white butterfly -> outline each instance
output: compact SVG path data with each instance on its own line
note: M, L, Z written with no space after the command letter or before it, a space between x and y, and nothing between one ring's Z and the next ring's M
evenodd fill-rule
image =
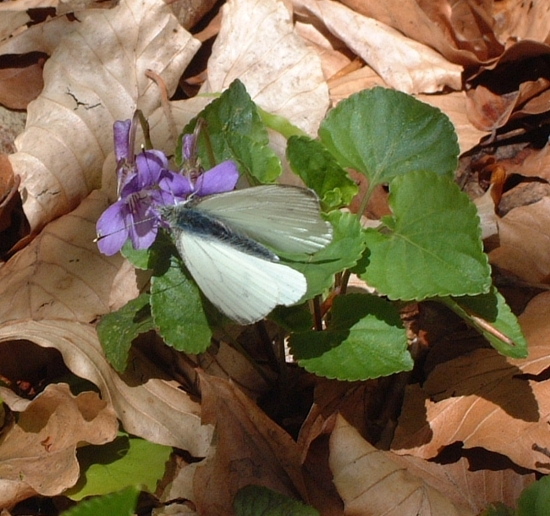
M332 226L320 217L318 198L313 191L297 187L277 185L265 185L194 199L171 206L163 206L160 213L170 227L177 249L189 271L204 294L221 312L240 324L250 324L263 318L278 305L291 305L297 303L307 291L307 282L303 274L279 262L278 256L268 249L265 244L283 252L296 253L313 253L325 247L332 240Z

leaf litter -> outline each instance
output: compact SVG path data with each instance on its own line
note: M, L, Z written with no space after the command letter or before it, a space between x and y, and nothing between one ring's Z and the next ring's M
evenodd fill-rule
M441 3L428 9L416 1L363 2L227 0L208 33L207 20L187 32L161 0L121 1L117 6L44 3L16 1L2 6L1 56L35 56L17 64L18 74L0 95L2 105L27 111L27 124L9 158L34 240L6 259L0 271L0 341L14 356L0 355L1 395L5 405L0 445L0 507L8 509L36 494L52 498L75 484L80 474L74 451L81 442L100 444L115 438L116 417L127 431L155 443L170 445L192 456L191 463L177 459L157 494L164 502L186 498L196 514L227 514L236 491L251 479L317 507L321 514L477 514L492 502L516 503L521 488L534 480L534 473L548 474L550 460L548 362L548 192L535 187L547 184L549 16L546 3ZM473 197L485 192L499 166L505 171L502 196L492 196L498 234L485 243L500 287L518 315L531 352L527 359L507 359L482 346L442 308L431 313L422 305L409 329L421 351L416 373L355 384L317 380L293 370L287 386L294 394L283 414L266 399L266 379L273 369L251 370L248 361L237 365L225 342L190 362L149 344L134 351L131 369L118 376L103 357L94 328L97 318L136 296L144 281L122 258L101 256L93 242L95 221L114 195L113 121L129 118L137 107L150 119L154 141L168 153L175 145L165 114L170 112L179 130L209 102L207 96L163 102L160 87L145 74L150 69L160 76L171 98L192 62L203 94L221 91L238 77L262 109L284 116L313 137L328 107L355 92L378 84L413 93L447 113L457 132L461 149L460 182ZM26 400L12 392L24 386L25 375L7 367L27 359L11 345L21 342L59 351L71 373L94 384L102 395L89 390L75 397L61 381L44 386L35 376ZM198 55L200 43L191 33L216 34L210 55ZM52 8L42 20L30 21L28 8ZM8 92L27 83L35 85L16 98ZM283 143L272 136L272 145L284 156ZM456 457L444 459L451 449Z

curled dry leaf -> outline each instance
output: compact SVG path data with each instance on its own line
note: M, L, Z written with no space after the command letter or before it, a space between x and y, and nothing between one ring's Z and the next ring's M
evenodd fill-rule
M550 99L550 74L547 63L550 52L550 45L531 41L520 41L510 47L494 62L477 70L466 79L467 103L467 114L473 125L481 130L492 131L503 127L508 121L547 112Z
M338 3L326 0L301 0L300 9L306 9L320 19L333 34L343 41L381 76L387 84L398 90L408 93L434 93L446 87L456 90L461 89L461 79L462 67L448 61L431 48L412 39L407 38L394 29L374 19L365 17Z
M205 455L209 447L212 431L210 427L201 425L200 416L200 405L178 387L178 383L163 379L164 375L152 364L140 355L135 356L129 369L122 377L118 375L105 359L95 329L89 325L62 320L36 321L22 321L0 325L0 342L19 340L27 340L46 348L52 347L59 350L67 367L75 374L92 382L100 389L103 399L112 406L126 431L155 443L176 447L189 451L193 456L200 457Z
M101 187L101 168L106 156L112 151L112 125L115 120L130 118L137 106L147 116L161 103L157 87L144 73L150 68L162 77L169 92L173 92L184 68L188 63L199 45L180 25L162 0L144 0L140 2L124 0L113 10L89 11L79 13L79 22L67 36L63 36L44 68L44 88L40 96L29 105L27 127L15 142L19 151L10 157L15 173L22 177L21 191L25 211L33 231L37 231L47 222L71 210L94 189Z
M434 458L443 447L461 441L465 448L480 447L506 456L517 465L547 474L550 470L550 461L539 452L533 449L533 444L550 450L550 435L548 428L550 417L550 397L547 378L540 374L550 366L550 326L549 307L550 293L544 293L533 299L518 319L529 344L529 357L521 360L507 359L492 349L479 349L471 353L437 366L422 387L413 384L407 388L403 409L392 445L393 450L401 454L409 454L424 458Z
M541 200L530 205L514 208L498 221L500 246L489 253L489 258L491 263L514 274L523 280L534 283L541 283L546 282L550 274L550 255L548 251L550 243L550 197L545 197Z
M500 42L505 44L510 40L529 40L543 42L548 42L550 34L550 4L543 0L538 0L530 2L494 2L492 6L495 23L494 30Z
M33 495L54 496L75 484L79 475L79 466L76 457L76 448L79 443L102 444L112 441L116 437L118 429L118 422L112 407L93 392L84 392L74 397L67 384L51 384L29 404L19 416L17 422L5 434L0 445L0 507L5 507Z
M351 516L374 516L382 514L390 516L467 516L475 514L461 506L456 506L443 495L419 478L410 473L401 465L392 459L392 453L378 450L362 438L358 431L342 417L338 415L330 441L330 453L329 464L334 476L334 483L345 504L345 514Z
M453 3L448 0L437 2L420 2L416 0L387 0L383 2L376 0L343 0L343 3L356 12L375 19L390 26L411 38L435 49L451 62L467 66L476 65L496 57L502 53L503 47L497 40L492 29L493 21L491 17L492 2L481 5L479 3L466 1Z
M21 55L33 53L43 53L48 55L52 54L55 49L63 38L66 37L79 27L75 21L70 21L68 17L62 16L63 17L50 18L43 22L32 26L23 31L19 31L11 37L0 42L0 55L8 55L10 54ZM8 4L2 3L0 7L13 5L13 3Z
M406 468L409 472L420 478L450 499L454 504L468 508L475 514L481 514L491 503L500 502L510 507L515 506L522 490L535 481L535 473L526 473L522 474L510 468L511 463L507 463L506 459L500 461L503 469L497 469L497 458L491 456L488 452L480 453L479 449L475 449L466 457L462 457L455 462L441 464L409 456L401 456L393 455L392 460Z
M139 290L134 271L127 268L121 256L107 257L99 253L95 241L95 222L100 213L108 206L106 195L95 191L89 198L85 199L75 211L51 223L32 243L9 260L0 270L0 296L11 301L0 305L0 323L21 319L64 319L89 323L113 308L117 308L138 295Z

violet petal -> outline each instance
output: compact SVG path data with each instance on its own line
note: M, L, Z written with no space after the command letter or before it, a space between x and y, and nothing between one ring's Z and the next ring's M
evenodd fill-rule
M131 120L125 120L123 121L115 121L113 127L115 156L117 163L124 159L130 158L129 154L130 150L130 144L129 139L131 127Z
M100 251L107 256L111 256L115 254L121 249L128 237L128 229L125 218L124 213L126 206L124 202L118 201L105 210L98 220L96 226L98 238L97 244Z
M234 189L239 177L237 166L233 161L229 160L217 165L211 169L199 176L195 185L195 193L200 196L203 196L230 191Z

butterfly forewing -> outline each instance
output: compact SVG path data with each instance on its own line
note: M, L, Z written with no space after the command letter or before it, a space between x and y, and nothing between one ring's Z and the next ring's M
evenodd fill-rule
M194 201L193 205L195 209L204 211L216 218L224 221L234 229L243 233L253 239L271 246L277 250L293 253L313 253L325 247L332 240L332 228L329 223L322 219L319 212L319 202L315 193L308 189L290 186L274 185L264 185L215 195Z
M307 291L307 282L302 274L287 266L248 254L215 239L174 229L176 246L189 271L206 297L223 313L240 324L250 324L264 318L278 305L290 305L299 301Z

